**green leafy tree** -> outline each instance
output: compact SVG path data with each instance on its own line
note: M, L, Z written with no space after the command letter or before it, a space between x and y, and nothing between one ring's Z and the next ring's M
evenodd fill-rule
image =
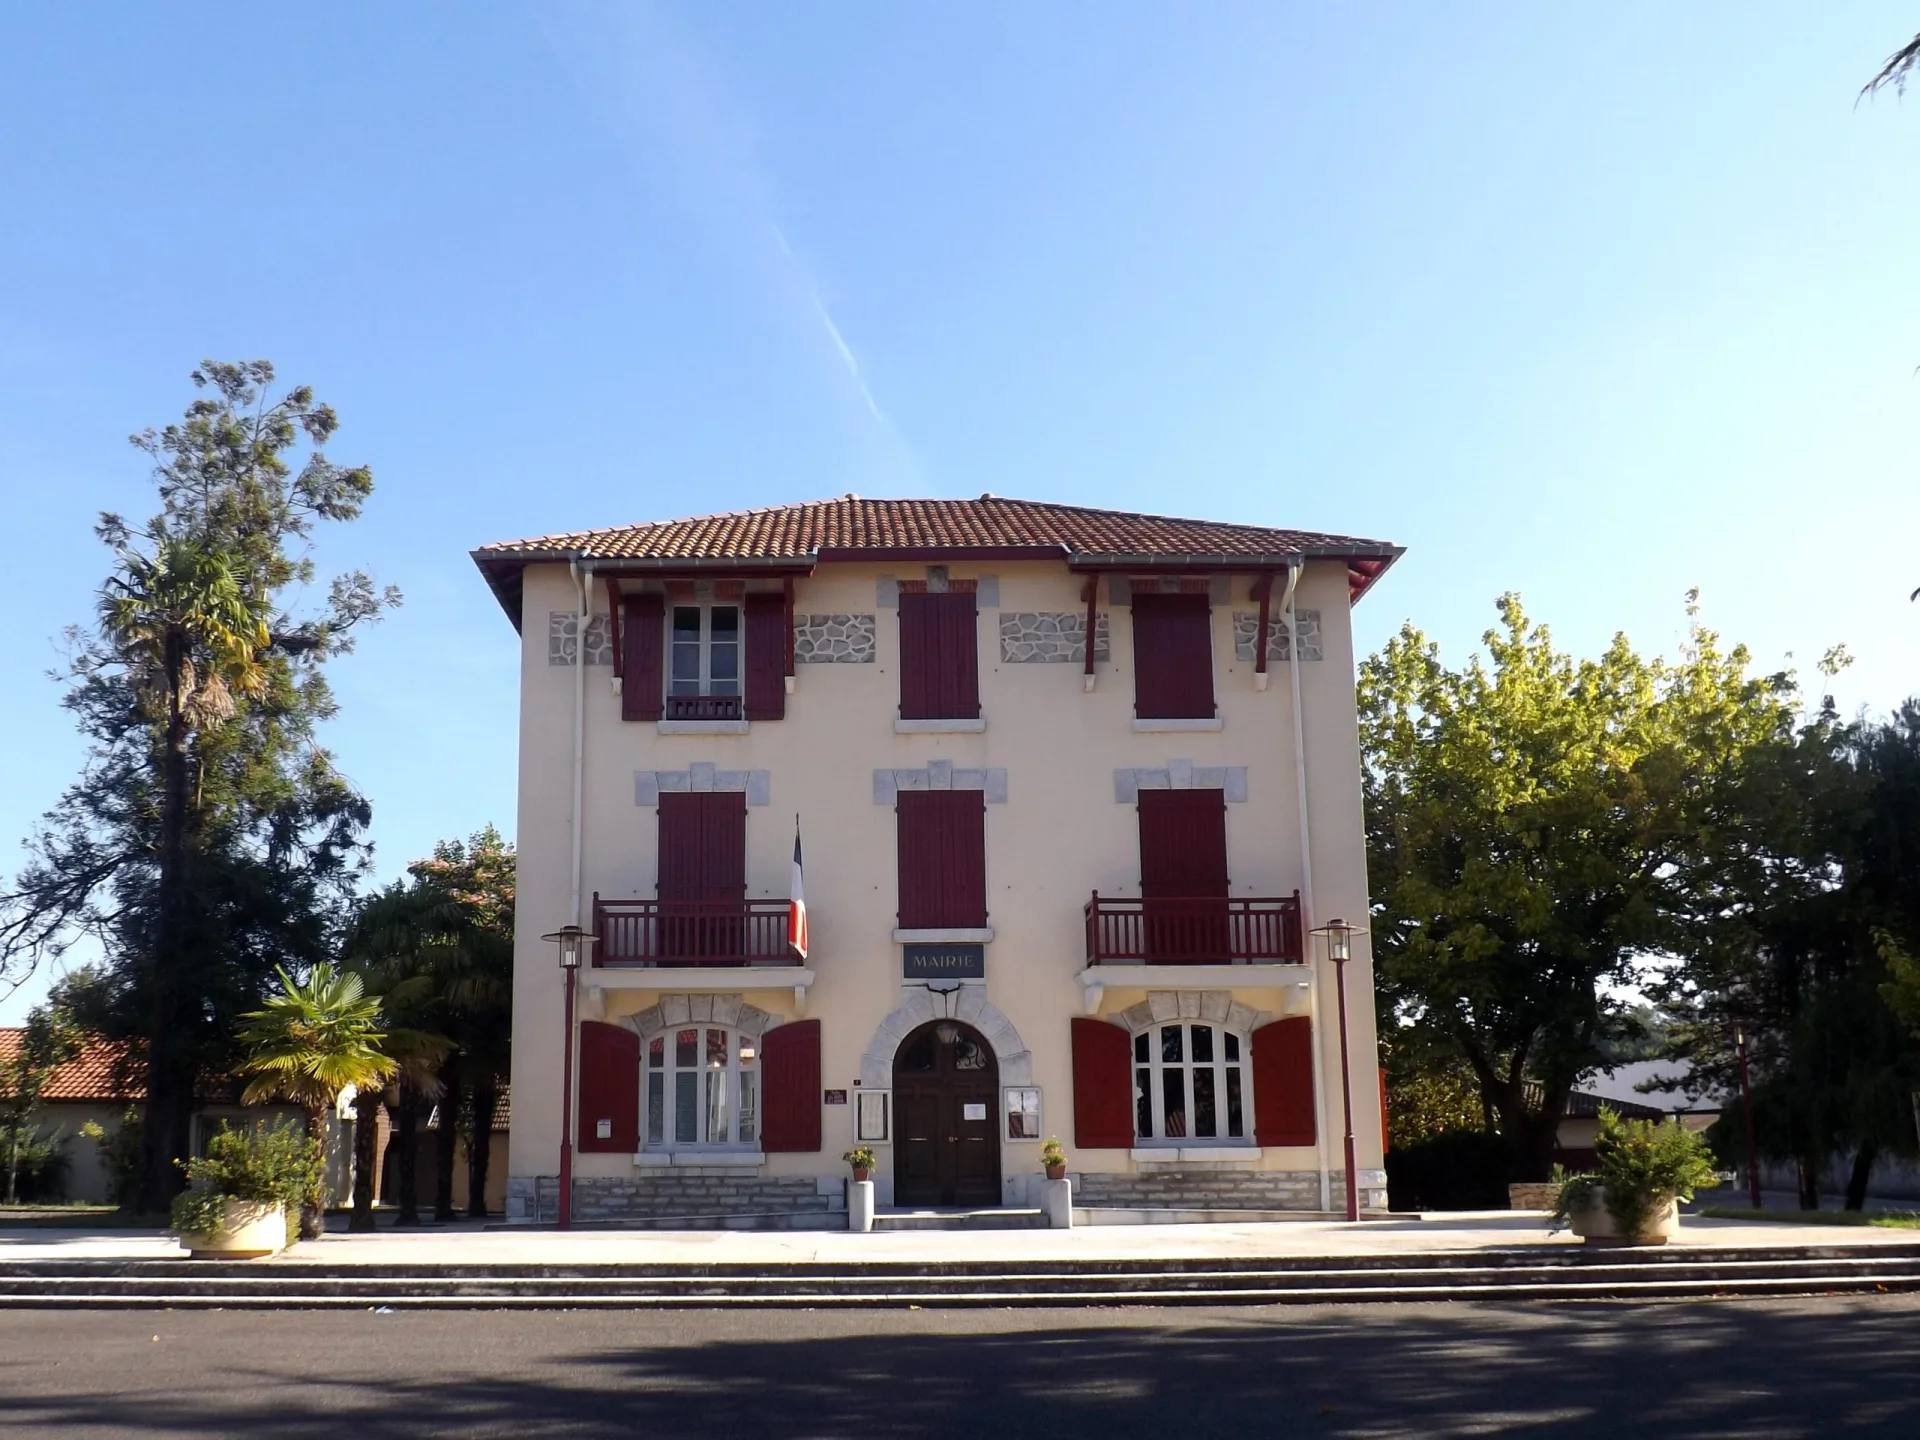
M408 877L370 900L361 911L347 944L347 953L380 983L420 985L412 994L417 1026L447 1039L432 1081L441 1112L435 1206L437 1219L453 1219L452 1188L457 1138L463 1131L467 1141L469 1215L484 1216L491 1124L509 1068L515 861L514 848L490 825L466 839L438 842L432 855L408 866ZM412 1153L402 1150L402 1211L418 1206L410 1176ZM395 1122L414 1119L412 1110L402 1101ZM421 1090L418 1076L400 1089Z
M262 1003L277 965L299 974L327 955L364 862L368 805L337 772L316 732L336 707L324 677L325 663L351 649L353 630L399 599L356 571L322 584L310 552L318 525L355 519L373 486L367 469L334 465L323 452L338 418L304 386L272 398L273 367L260 362L204 365L191 376L200 391L180 423L132 437L151 460L161 510L141 528L108 513L96 528L114 557L93 628L70 631L65 703L90 746L84 766L31 838L29 862L0 904L0 973L21 971L90 937L106 958L74 985L76 1019L106 1037L132 1041L144 1055L146 1108L136 1209L164 1211L181 1181L198 1076L232 1070L234 1017ZM298 616L289 607L319 592L325 598Z
M9 1054L0 1054L0 1165L5 1167L1 1198L13 1204L18 1196L19 1175L24 1157L37 1134L36 1114L47 1085L58 1068L80 1052L80 1035L68 1016L53 1006L39 1006L30 1012L15 1049Z
M325 1147L328 1115L345 1089L379 1088L399 1070L384 1048L380 997L366 993L361 977L323 963L316 966L303 984L280 972L282 992L269 998L261 1010L246 1014L238 1037L247 1055L240 1071L253 1077L242 1094L243 1103L256 1104L283 1098L306 1109L310 1136ZM301 1238L316 1238L324 1232L325 1196L316 1184L301 1207Z
M1791 725L1789 677L1750 677L1745 649L1726 650L1698 624L1677 662L1643 658L1619 635L1599 659L1575 661L1508 594L1498 602L1502 625L1483 636L1487 659L1448 669L1437 646L1410 624L1360 668L1359 701L1382 1033L1413 1025L1464 1061L1512 1151L1517 1178L1546 1179L1558 1121L1576 1080L1637 1029L1623 992L1640 977L1643 957L1670 944L1673 869L1695 843L1709 800L1752 752Z

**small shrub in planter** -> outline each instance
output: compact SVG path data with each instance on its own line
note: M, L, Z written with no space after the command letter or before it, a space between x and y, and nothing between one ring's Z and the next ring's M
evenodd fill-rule
M224 1127L209 1140L206 1155L185 1163L190 1187L173 1201L172 1228L196 1255L254 1255L281 1250L287 1243L286 1215L316 1186L325 1166L321 1145L292 1121L262 1122L245 1131Z
M853 1178L856 1182L868 1180L876 1162L876 1157L870 1148L862 1146L843 1153L843 1161L851 1167Z
M1588 1239L1630 1244L1663 1243L1678 1201L1691 1199L1696 1189L1714 1183L1713 1156L1704 1139L1676 1123L1621 1119L1614 1111L1602 1107L1595 1145L1596 1167L1594 1173L1570 1177L1561 1188L1550 1226L1555 1231L1568 1225ZM1597 1222L1602 1214L1610 1224Z
M1067 1161L1063 1148L1057 1138L1050 1137L1043 1143L1040 1153L1040 1159L1048 1179L1057 1180L1065 1178Z

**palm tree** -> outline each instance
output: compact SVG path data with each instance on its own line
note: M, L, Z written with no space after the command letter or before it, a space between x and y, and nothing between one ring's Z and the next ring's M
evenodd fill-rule
M317 1143L325 1144L327 1115L345 1089L376 1089L398 1073L399 1065L383 1046L389 1037L381 1027L381 997L368 994L359 974L337 971L325 962L316 965L303 985L279 970L282 992L269 998L262 1010L245 1014L238 1038L250 1056L240 1068L255 1077L243 1092L242 1103L253 1104L283 1097L307 1110L309 1133ZM300 1237L308 1240L324 1233L324 1193L315 1193L302 1205Z
M187 871L192 735L233 717L237 697L262 694L268 678L257 657L271 643L266 613L258 597L249 594L232 559L205 544L159 529L149 532L152 554L142 554L120 522L110 517L102 532L118 552L119 570L102 589L99 605L103 631L127 668L145 718L158 732L162 784L158 820L157 912L152 940L153 996L147 1059L147 1109L137 1209L164 1209L179 1181L172 1159L183 1150L192 1107L193 1063L181 1054L177 1012L190 1001L180 975L187 931Z

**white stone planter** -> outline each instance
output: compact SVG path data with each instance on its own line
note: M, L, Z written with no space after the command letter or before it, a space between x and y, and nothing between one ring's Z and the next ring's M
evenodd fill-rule
M1605 1188L1595 1188L1588 1207L1570 1216L1571 1231L1591 1245L1663 1245L1679 1232L1678 1200L1669 1199L1664 1206L1654 1208L1638 1232L1630 1235L1622 1233L1605 1205Z
M259 1258L279 1253L290 1245L293 1232L288 1210L281 1205L228 1199L225 1203L222 1222L212 1234L182 1234L191 1258L230 1259Z

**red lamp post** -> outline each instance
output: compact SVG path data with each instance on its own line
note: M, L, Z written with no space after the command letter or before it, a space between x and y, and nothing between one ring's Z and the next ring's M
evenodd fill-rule
M1351 956L1351 938L1358 928L1348 925L1342 918L1336 918L1310 932L1325 937L1328 957L1336 969L1341 1076L1344 1122L1344 1159L1346 1219L1357 1222L1360 1216L1358 1192L1349 1053L1347 1010L1344 969Z
M1757 1152L1748 1063L1747 1045L1743 1031L1736 1031L1736 1040L1744 1111L1747 1157L1748 1183L1752 1207L1757 1211L1763 1208L1761 1185L1757 1159Z
M562 1122L557 1219L559 1230L570 1229L572 1166L572 1104L573 1080L575 975L589 946L597 941L597 936L570 922L559 930L542 936L543 941L556 944L563 975L564 997L564 1016Z

